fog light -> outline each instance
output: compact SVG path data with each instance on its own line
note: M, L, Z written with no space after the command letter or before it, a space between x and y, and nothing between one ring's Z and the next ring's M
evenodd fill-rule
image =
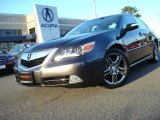
M77 76L73 75L71 75L69 79L69 82L70 84L83 82L83 80Z

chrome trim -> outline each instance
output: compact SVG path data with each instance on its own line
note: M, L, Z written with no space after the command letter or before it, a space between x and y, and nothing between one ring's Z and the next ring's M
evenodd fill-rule
M43 84L40 86L45 87L50 87L54 86L52 87L59 86L63 86L70 85L79 84L83 82L78 82L76 83L72 83L62 84L58 84L54 85L50 84L49 85Z
M65 78L61 79L50 80L42 81L45 83L51 82L64 81L69 81L69 78L63 79Z
M21 83L28 84L32 84L34 82L30 81L21 81Z
M127 51L130 52L144 47L148 46L149 45L145 45L141 46L134 48L130 50Z
M149 56L137 62L130 65L130 67L132 67L138 64L139 63L140 63L152 57L152 55L149 55Z
M52 87L61 86L72 85L68 83L69 84L63 84L51 85L42 84L41 86L44 87L51 87L54 86Z
M41 51L35 52L31 53L33 52L29 53L23 53L21 57L21 59L28 61L30 61L36 59L41 58L46 56L50 53L51 49L49 50ZM30 59L28 59L28 55L30 55Z
M42 64L31 68L28 68L22 65L19 65L18 67L26 71L32 70L42 66Z
M53 48L55 49L52 49L47 57L42 64L42 66L48 63L48 62L52 57L54 55L58 48Z
M49 60L50 60L57 50L59 48L55 48L51 50L50 50L49 54L43 62L43 63L39 65L34 67L28 68L20 64L18 67L26 71L32 70L38 68L38 67L42 67L41 70L45 64L47 64ZM43 51L42 50L42 52L43 52Z

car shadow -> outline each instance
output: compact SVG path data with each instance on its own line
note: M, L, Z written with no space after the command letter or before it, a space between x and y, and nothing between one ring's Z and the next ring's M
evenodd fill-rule
M160 61L157 63L148 63L147 61L142 63L141 63L137 65L130 69L129 75L127 80L126 84L130 84L130 83L135 81L144 76L152 72L156 69L160 67Z
M2 71L1 69L0 74L0 78L8 76L14 75L14 71L12 70L4 70Z
M135 81L144 76L152 72L156 69L160 67L160 59L159 62L157 63L150 63L147 61L143 62L139 64L138 64L130 69L128 78L125 84L126 86L126 84L130 84ZM83 85L79 85L77 86L78 85L64 86L67 88L78 88L91 87L100 86L104 86L104 83L98 85L96 84L91 84L93 85L89 84L85 85L81 84ZM160 54L159 57L160 58Z

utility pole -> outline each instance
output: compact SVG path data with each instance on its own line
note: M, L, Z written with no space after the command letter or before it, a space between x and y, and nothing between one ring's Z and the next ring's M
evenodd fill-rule
M97 1L93 0L93 6L95 18L97 18L97 14L96 7L96 2Z

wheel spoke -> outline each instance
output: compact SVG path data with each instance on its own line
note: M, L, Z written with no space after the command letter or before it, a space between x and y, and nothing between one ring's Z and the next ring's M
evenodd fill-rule
M127 68L126 67L122 68L124 67L118 67L119 73L119 74L124 75L126 74L127 70Z
M104 78L107 83L111 85L116 85L123 81L126 77L128 68L127 70L127 64L125 60L125 57L119 53L118 52L114 52L109 54L108 55L106 58L105 62L106 66L104 67L106 67L104 71Z
M111 72L110 67L104 71L104 77L105 77L111 74Z
M117 74L112 74L112 84L116 84L117 82Z
M114 63L117 65L119 65L121 61L121 56L117 55L117 57Z
M109 57L106 59L106 62L108 66L112 66L113 62Z

